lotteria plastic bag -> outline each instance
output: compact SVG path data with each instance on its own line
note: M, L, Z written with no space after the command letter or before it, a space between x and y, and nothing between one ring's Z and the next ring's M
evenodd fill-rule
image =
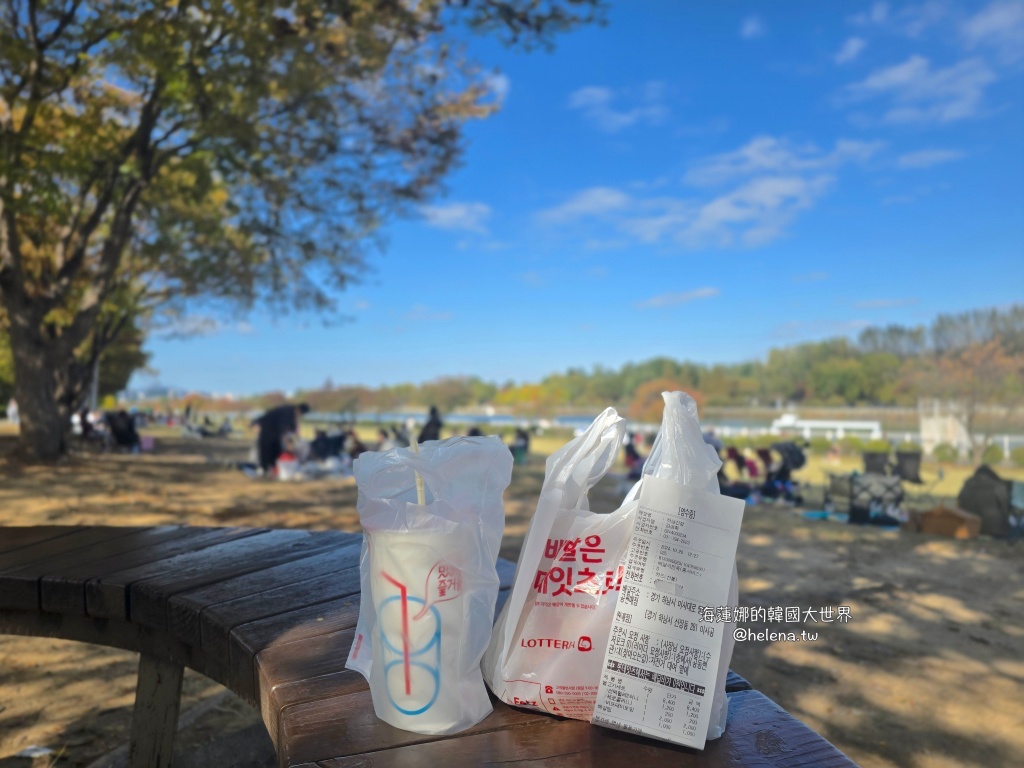
M493 693L507 703L582 720L591 720L630 540L642 478L632 489L621 506L609 515L590 512L586 493L610 470L625 430L624 422L610 407L594 421L588 430L548 459L546 476L535 515L522 548L513 590L497 621L483 662L484 676ZM663 393L666 403L662 426L642 472L718 494L717 473L722 461L703 440L694 400L684 393ZM716 739L724 733L727 711L725 681L733 648L732 628L726 629L707 738ZM729 590L731 606L739 601L735 566Z
M491 436L425 442L417 452L407 448L361 454L353 466L358 489L357 509L364 532L361 560L361 603L356 633L346 667L360 672L368 681L376 716L395 727L426 734L450 734L465 730L486 717L492 709L479 666L490 635L499 584L496 565L504 524L503 492L511 480L512 455L499 438ZM416 472L422 477L425 504L417 503Z

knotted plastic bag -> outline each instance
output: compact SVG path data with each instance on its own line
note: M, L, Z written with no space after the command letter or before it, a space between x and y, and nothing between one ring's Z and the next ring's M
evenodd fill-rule
M493 693L507 703L582 720L591 720L633 526L642 479L634 486L618 509L607 515L589 512L587 493L610 470L626 427L611 407L598 416L587 431L550 457L537 510L524 542L512 592L499 617L483 661L484 675ZM694 400L684 393L662 393L666 403L661 429L642 472L718 494L717 473L721 463L713 449L703 441ZM730 626L723 641L707 740L723 735L727 716L725 681L734 643ZM729 591L731 606L738 602L737 576L734 566Z
M346 667L360 672L368 680L376 716L395 727L426 734L450 734L465 730L486 717L492 709L481 675L480 661L489 639L499 585L496 565L504 524L502 495L511 478L512 456L499 437L461 437L423 443L418 453L408 448L360 454L353 467L358 489L357 509L364 532L361 560L361 596L359 620ZM417 504L416 471L422 477L425 504Z

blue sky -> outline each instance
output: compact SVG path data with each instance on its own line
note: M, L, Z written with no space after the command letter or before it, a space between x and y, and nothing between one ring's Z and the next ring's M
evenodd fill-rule
M497 115L469 126L465 164L448 179L448 191L413 218L387 223L387 250L371 255L372 274L341 297L338 308L353 321L327 326L317 317L192 318L197 333L185 339L156 335L148 344L156 375L136 377L134 384L162 383L235 394L336 383L377 385L469 373L500 382L533 380L571 366L615 365L662 355L705 362L729 362L761 357L773 346L857 332L866 325L926 323L937 314L1024 301L1024 2L826 3L818 2L746 3L621 0L612 3L607 24L562 36L554 52L514 53L488 41L473 42L473 57L496 74L492 81L504 104Z

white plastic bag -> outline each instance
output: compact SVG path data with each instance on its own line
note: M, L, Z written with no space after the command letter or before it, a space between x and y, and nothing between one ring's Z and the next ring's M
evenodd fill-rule
M625 432L625 422L609 407L579 436L547 459L545 479L535 514L523 544L512 592L496 623L483 664L485 678L494 694L506 703L588 721L593 713L603 654L607 644L632 523L631 504L607 515L589 512L587 493L611 468Z
M587 493L612 466L625 426L613 409L606 409L587 431L548 459L547 473L536 513L523 546L513 590L497 622L483 662L485 678L494 693L507 703L588 721L592 719L604 652L607 645L642 480L632 488L621 507L607 516L588 512ZM642 472L718 494L717 473L721 463L713 449L703 441L694 401L687 394L663 393L666 403L662 427ZM726 628L707 738L716 739L724 733L727 711L725 681L734 643L731 626ZM739 600L735 566L729 590L731 606ZM574 568L570 595L565 593L569 567Z
M481 675L480 660L489 639L499 583L495 567L504 526L503 492L511 480L512 455L497 437L458 438L424 443L417 454L407 447L361 454L353 466L358 488L357 508L365 535L361 558L361 603L356 635L345 667L359 671L368 680L376 716L396 727L427 734L450 734L465 730L486 717L492 709ZM417 505L415 471L422 475L426 505Z

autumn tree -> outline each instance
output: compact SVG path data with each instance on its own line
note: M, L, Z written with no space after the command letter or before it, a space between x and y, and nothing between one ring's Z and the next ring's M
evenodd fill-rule
M384 220L431 196L460 155L462 124L495 108L485 74L468 62L460 42L466 30L491 34L512 45L548 44L556 33L596 18L599 0L422 0L416 3L381 0L9 0L0 14L0 295L9 320L12 361L22 418L22 454L31 459L53 459L65 451L70 412L82 399L95 359L112 341L100 318L113 293L134 290L132 310L202 297L245 307L260 301L320 310L364 268L364 249Z
M950 412L960 423L971 440L973 459L979 460L990 440L990 433L1005 421L1009 414L1024 404L1024 350L1013 351L1002 338L991 338L986 341L969 341L964 337L960 345L947 347L930 359L923 360L915 374L919 391L946 401L951 405ZM986 412L989 418L983 420L979 417Z
M664 409L663 392L685 391L696 401L699 410L703 407L704 398L697 390L685 387L677 381L670 379L660 378L645 382L636 389L628 410L629 418L635 421L646 423L657 424L661 422Z

